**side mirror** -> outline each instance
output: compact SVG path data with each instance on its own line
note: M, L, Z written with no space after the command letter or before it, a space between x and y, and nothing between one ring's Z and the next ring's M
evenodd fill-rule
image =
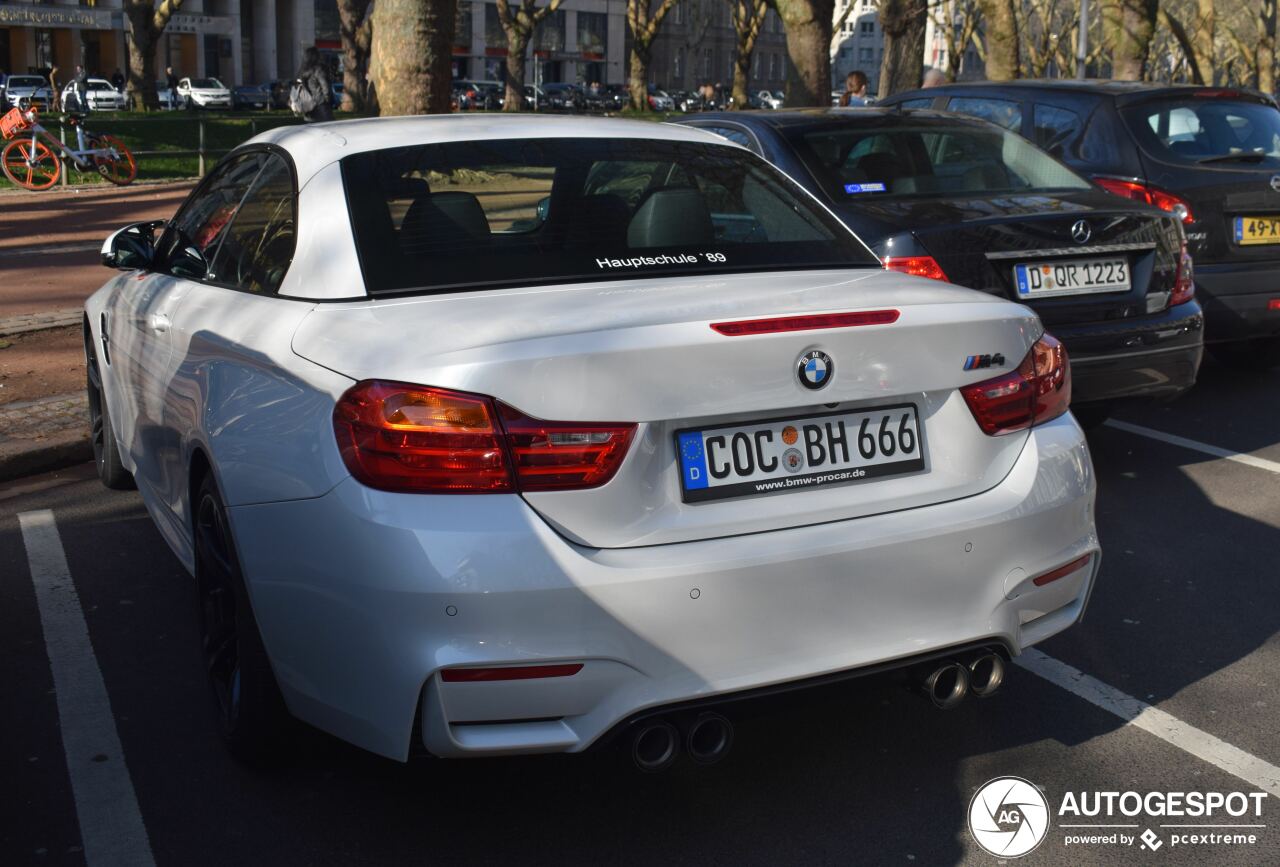
M551 200L551 196L547 196L540 199L537 203L536 208L536 212L539 222L544 222L548 219Z
M149 268L155 256L155 229L165 226L165 221L148 221L129 225L116 231L106 239L101 250L101 261L104 266L120 270L136 270Z

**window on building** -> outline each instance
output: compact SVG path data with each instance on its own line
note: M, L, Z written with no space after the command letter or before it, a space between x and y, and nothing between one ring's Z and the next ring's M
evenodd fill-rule
M681 82L683 77L683 70L684 48L677 49L673 57L673 77L677 82Z
M858 54L858 59L860 63L868 63L874 61L874 49L869 47L864 47L859 49Z
M779 56L773 53L770 57L770 80L776 80L780 78L779 71Z
M862 21L859 25L861 33L872 35L875 33L875 23L872 19L871 21Z
M708 79L712 76L713 54L711 48L704 49L702 64L702 72L701 74L704 79Z

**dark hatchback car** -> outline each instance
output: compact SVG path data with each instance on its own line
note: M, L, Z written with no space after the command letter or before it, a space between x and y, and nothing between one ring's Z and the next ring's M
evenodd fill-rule
M1191 267L1177 219L1149 205L1117 199L1018 136L985 121L937 112L870 108L700 114L678 122L707 129L742 144L779 166L837 213L892 269L948 281L1028 304L1069 350L1073 372L1073 408L1085 425L1104 419L1113 400L1141 397L1172 398L1194 385L1203 349L1203 314L1192 293Z
M961 84L903 93L886 100L885 104L942 109L987 118L1019 133L1114 193L1154 204L1182 218L1195 268L1197 296L1206 313L1206 343L1213 353L1228 363L1249 368L1280 366L1280 113L1271 97L1244 89L1107 81L1025 81Z

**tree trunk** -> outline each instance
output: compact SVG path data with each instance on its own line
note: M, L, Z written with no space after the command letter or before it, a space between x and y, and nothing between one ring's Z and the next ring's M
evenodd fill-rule
M649 45L641 46L638 40L633 40L630 56L629 70L630 108L636 111L647 112L651 110L648 100L648 87L647 76L650 59Z
M1257 49L1258 89L1271 95L1276 92L1276 76L1275 71L1276 51L1277 7L1277 0L1261 0L1258 16L1259 45Z
M1220 80L1215 62L1215 15L1214 0L1197 0L1195 19L1195 30L1192 36L1192 49L1195 54L1197 66L1205 77L1204 84L1217 84Z
M374 7L370 73L376 88L380 114L386 116L449 113L450 105L452 48L456 23L456 0L377 0Z
M738 110L744 110L750 108L750 101L748 93L748 89L751 59L751 54L739 50L735 57L732 89L733 109Z
M884 49L879 78L879 97L883 99L895 93L919 87L922 83L925 34L928 13L927 0L882 0L878 10L884 37Z
M155 56L155 41L151 28L153 11L150 7L131 5L126 11L131 26L126 35L127 59L126 93L130 107L134 109L158 110L159 102L156 87Z
M1018 77L1021 63L1019 35L1016 21L1015 0L980 0L979 7L982 17L986 23L986 75L989 81L1007 81Z
M1119 80L1142 80L1159 10L1158 0L1108 0L1103 8L1104 27L1108 34L1112 52L1112 78Z
M365 111L365 77L368 66L368 44L361 33L370 0L337 0L340 22L340 35L344 59L343 82L344 92L342 106L343 111L360 112Z
M830 49L835 0L773 0L773 4L784 24L790 65L787 78L786 103L788 107L829 106L832 87L830 65Z
M527 47L531 34L527 32L520 34L508 34L508 52L506 60L506 86L503 108L504 112L519 112L524 110L524 94Z

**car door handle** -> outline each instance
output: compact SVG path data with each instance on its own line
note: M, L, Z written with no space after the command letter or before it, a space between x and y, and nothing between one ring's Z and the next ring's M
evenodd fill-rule
M148 318L148 324L151 330L157 333L164 333L169 330L171 322L169 316L163 313L152 313Z

